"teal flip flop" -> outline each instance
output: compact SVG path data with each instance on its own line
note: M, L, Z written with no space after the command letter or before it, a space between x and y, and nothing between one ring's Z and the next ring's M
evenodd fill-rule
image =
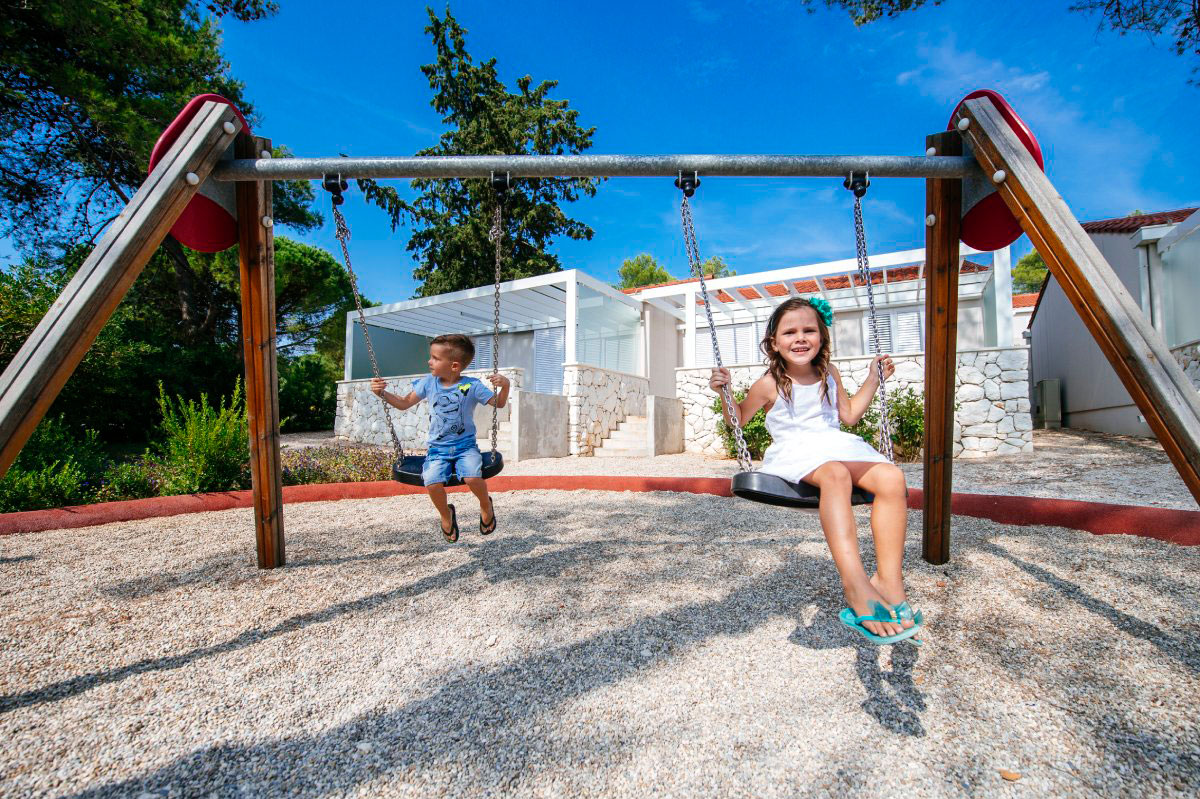
M852 608L845 608L839 614L840 621L846 626L857 631L874 644L879 645L895 643L906 640L919 647L921 642L913 638L920 631L920 612L913 613L911 607L906 607L907 615L901 617L898 605L894 612L881 603L874 602L875 609L873 615L856 616ZM864 627L862 622L873 621L888 623L897 623L904 618L910 618L914 622L913 626L899 633L889 636L879 636ZM900 604L907 606L907 602Z

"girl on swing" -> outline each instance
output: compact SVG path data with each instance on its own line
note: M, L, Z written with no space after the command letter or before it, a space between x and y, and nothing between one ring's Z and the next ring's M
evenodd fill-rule
M745 425L760 408L767 408L766 425L773 441L765 454L761 471L794 482L804 481L820 488L819 517L849 606L838 615L842 622L878 645L906 640L916 644L923 617L908 605L903 582L902 567L907 517L906 487L904 473L862 439L839 428L839 424L854 425L862 418L878 388L881 367L885 378L895 371L888 355L875 356L862 387L850 398L843 386L839 371L830 362L830 327L834 315L827 301L819 298L791 298L775 308L760 346L767 359L768 371L752 385L744 399L733 409L726 407L721 388L731 382L728 369L714 369L709 386L721 396L726 424ZM856 525L850 501L855 484L875 495L871 518L876 554L876 573L868 578L860 556Z

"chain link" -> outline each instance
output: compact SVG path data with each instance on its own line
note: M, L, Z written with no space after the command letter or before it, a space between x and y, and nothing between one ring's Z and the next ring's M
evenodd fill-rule
M854 223L855 227L858 274L865 284L868 300L869 321L875 354L880 355L879 329L867 251L866 239L861 207L861 198L856 195L854 201ZM880 449L888 460L894 462L893 445L889 419L887 398L883 365L880 361L877 365L879 385L880 418L879 427Z
M718 370L723 368L705 277L696 240L693 221L688 196L684 194L681 204L681 215L685 246L693 274L699 278L702 297L711 338L714 362ZM722 386L722 397L733 423L732 427L736 441L738 462L743 471L753 471L751 458L738 417L737 408L729 383Z
M364 337L374 377L382 379L382 377L373 348L355 275L352 265L347 243L351 235L349 228L335 201L332 205L332 211L335 224L335 235L341 247L345 264L357 310L358 318ZM388 429L399 458L403 459L405 455L403 446L396 432L390 413L390 406L380 394ZM333 195L335 200L338 195Z
M492 341L492 351L493 369L495 373L499 374L499 337L500 315L500 293L503 231L503 210L504 196L503 192L496 192L497 195L489 237L494 243L495 254L494 305L494 323ZM491 433L491 448L494 453L497 449L498 429L498 408L493 402Z

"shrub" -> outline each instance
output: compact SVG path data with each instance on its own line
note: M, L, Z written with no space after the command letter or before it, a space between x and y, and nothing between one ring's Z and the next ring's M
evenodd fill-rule
M227 405L224 397L217 408L209 405L206 394L202 393L199 402L167 397L160 383L158 403L162 417L161 428L164 439L156 445L158 460L162 469L162 494L167 495L230 490L250 487L248 429L242 387L239 379Z
M129 462L112 465L105 473L96 499L103 502L146 498L157 496L162 482L160 465L153 461L147 454Z
M904 390L890 392L888 396L889 418L895 461L900 462L912 462L920 459L923 445L924 425L924 396L907 386ZM859 422L853 426L843 426L843 429L860 437L879 450L877 439L880 416L878 404L873 402Z
M33 510L85 503L93 499L107 461L95 430L84 430L78 438L61 416L43 418L0 483L0 512Z
M371 447L314 447L281 452L283 485L295 485L317 483L372 481L387 480L391 478L391 467L396 455L390 450Z
M743 427L743 435L752 459L761 459L772 439L766 429L765 420L765 410L759 410ZM726 452L729 457L737 457L737 445L733 430L725 421L722 414L721 397L719 396L714 399L711 409L719 416L717 431L723 440ZM747 389L743 388L733 392L736 401L741 402L747 394Z
M45 509L85 503L95 495L81 467L71 459L62 462L53 462L36 469L11 468L0 483L0 512L8 512Z

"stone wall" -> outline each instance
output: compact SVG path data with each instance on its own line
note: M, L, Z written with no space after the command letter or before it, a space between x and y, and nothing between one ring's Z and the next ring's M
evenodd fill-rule
M361 443L391 445L392 441L387 429L383 401L371 392L369 378L337 382L337 405L334 428L335 436L350 441ZM404 412L388 406L392 422L404 447L424 450L428 435L430 416L428 408L423 403ZM414 382L425 374L385 377L388 392L403 396L411 392ZM522 384L524 371L519 368L503 368L499 371L510 379L513 391L519 390ZM481 433L490 422L491 408L482 406L476 409L476 426ZM468 370L462 374L486 381L492 370ZM508 418L509 408L498 410L500 420ZM481 422L481 414L486 415L488 422Z
M1200 391L1200 341L1195 341L1173 348L1172 352L1194 386Z
M563 390L569 402L568 419L570 451L572 455L591 455L603 438L629 415L645 415L646 397L649 391L649 382L646 378L584 364L564 364Z
M959 353L956 380L956 399L959 405L955 420L953 453L955 457L978 458L996 454L1033 451L1028 378L1028 348L1017 347L973 350ZM715 395L708 386L711 368L676 369L677 395L684 404L685 450L719 456L724 454L724 447L716 432L717 414L711 409ZM889 394L910 387L923 394L924 368L923 354L894 356L896 371L886 384ZM848 393L853 394L865 380L871 357L834 359ZM730 366L735 388L747 387L763 373L764 366L756 364Z

